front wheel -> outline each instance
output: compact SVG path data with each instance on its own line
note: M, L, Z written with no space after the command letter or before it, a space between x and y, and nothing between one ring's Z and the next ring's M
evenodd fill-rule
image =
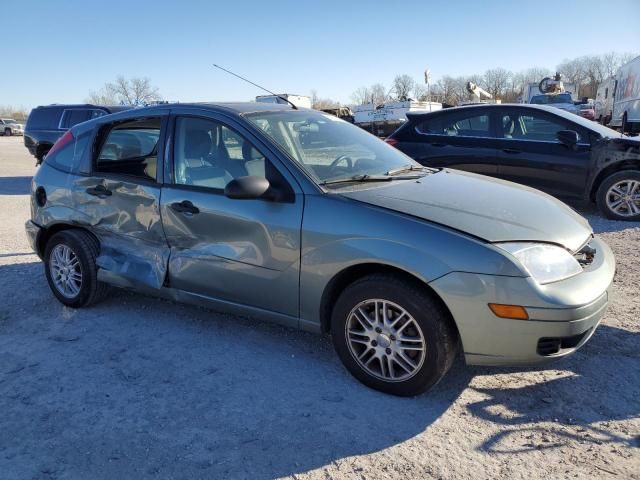
M611 175L604 180L598 189L597 194L597 204L599 208L606 217L617 220L628 220L635 221L640 220L640 171L634 170L624 170Z
M7 136L11 136L12 134L12 130L10 128L6 128L4 132L4 135Z
M99 246L97 240L85 231L77 230L66 230L55 234L47 243L44 256L46 278L53 293L60 302L69 307L78 308L90 305L100 300L105 294L108 288L105 284L98 282L96 260L99 250Z
M351 374L367 386L387 393L404 396L417 395L434 386L446 373L452 365L457 349L457 335L451 319L440 303L430 293L411 282L390 275L372 275L357 281L345 289L338 299L333 310L331 328L333 342L338 355Z

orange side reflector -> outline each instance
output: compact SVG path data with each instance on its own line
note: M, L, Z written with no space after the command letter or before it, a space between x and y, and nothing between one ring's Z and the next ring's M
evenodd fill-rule
M521 306L515 305L509 305L489 303L488 305L492 312L498 317L503 318L525 320L529 318L528 314L525 308Z

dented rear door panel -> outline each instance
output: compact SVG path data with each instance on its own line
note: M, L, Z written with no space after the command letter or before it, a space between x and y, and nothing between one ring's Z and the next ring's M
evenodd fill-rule
M156 181L127 176L93 172L86 175L73 176L69 186L72 196L72 203L76 208L74 215L74 223L88 227L100 240L101 248L97 263L99 270L99 278L118 285L135 287L141 285L157 289L161 288L165 280L169 255L169 250L164 234L160 214L160 202L164 149L168 111L156 113L152 117L163 117L158 149ZM87 160L92 164L99 146L98 144L86 154L93 157ZM96 195L96 189L108 192L103 195ZM134 120L140 117L133 116L121 120Z

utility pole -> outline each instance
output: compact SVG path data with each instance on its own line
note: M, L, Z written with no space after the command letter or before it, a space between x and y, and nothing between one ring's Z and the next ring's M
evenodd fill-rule
M425 83L427 86L427 92L428 92L427 96L429 104L429 110L431 113L431 99L430 92L431 74L431 70L427 67L424 72Z

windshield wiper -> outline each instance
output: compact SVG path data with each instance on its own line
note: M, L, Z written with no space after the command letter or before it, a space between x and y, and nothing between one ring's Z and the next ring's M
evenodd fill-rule
M411 164L407 164L407 165L394 169L392 169L386 172L386 175L389 176L396 175L403 172L408 171L419 171L432 170L427 167L420 165Z
M405 175L399 176L377 175L373 175L364 174L360 175L356 175L351 177L324 181L319 183L321 186L344 183L369 182L386 182L396 180L402 180L417 179L422 177L422 175Z

